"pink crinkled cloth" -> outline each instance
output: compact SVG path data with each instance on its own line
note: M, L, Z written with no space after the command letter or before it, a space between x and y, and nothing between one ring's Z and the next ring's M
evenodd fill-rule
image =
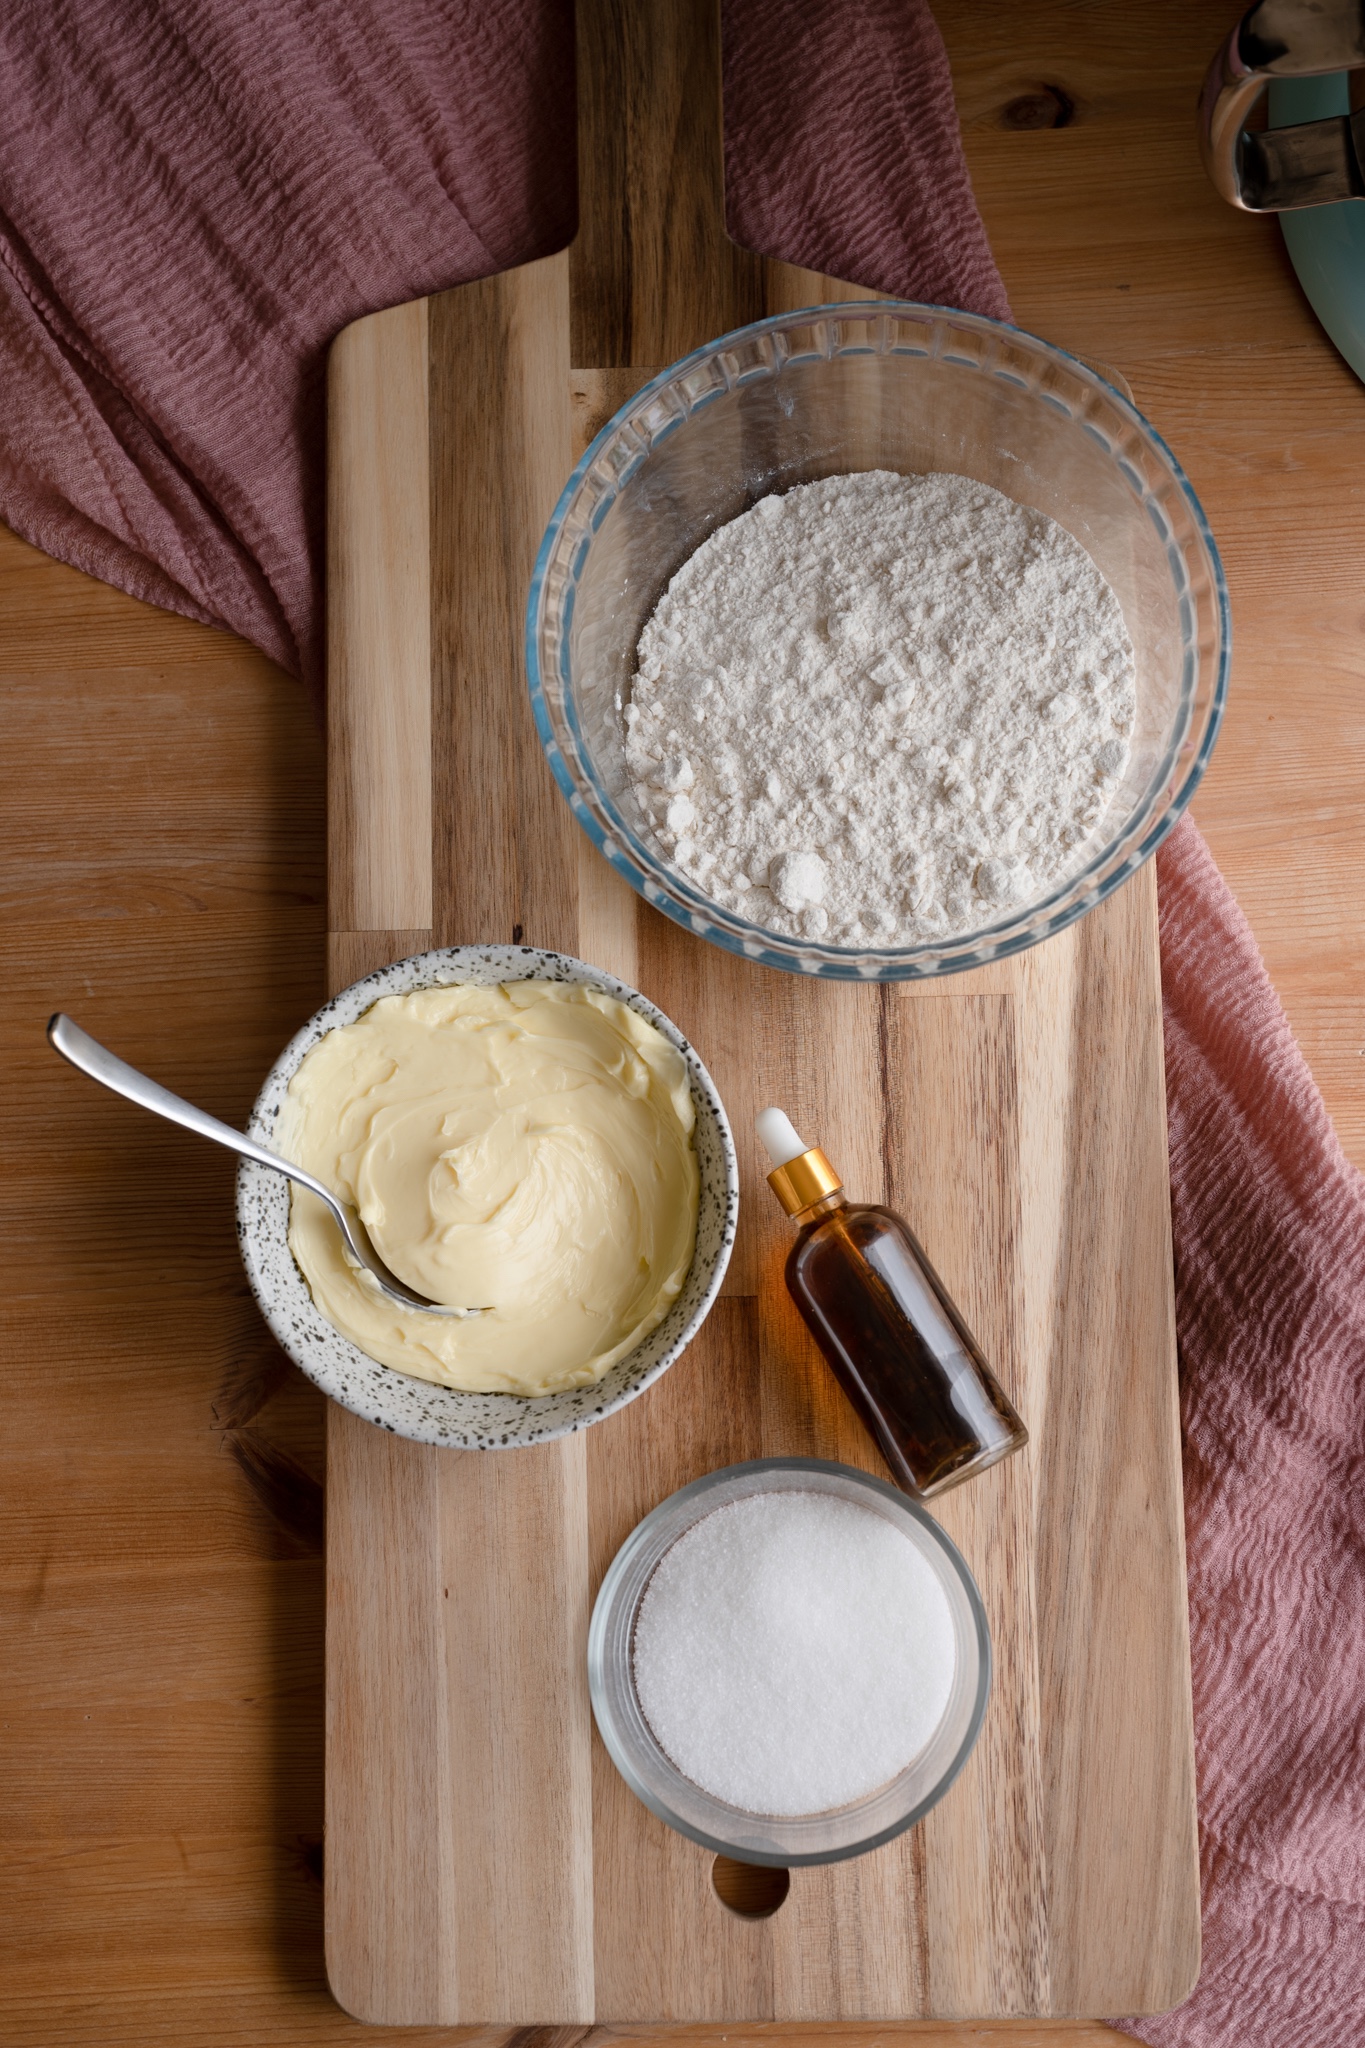
M324 367L329 340L356 316L549 252L573 231L571 21L566 5L522 0L15 0L0 17L0 518L50 553L151 601L240 632L300 675L319 677ZM1365 2039L1365 1183L1344 1159L1241 916L1192 824L1184 823L1160 855L1162 938L1205 1901L1203 1974L1184 2008L1130 2029L1168 2048L1326 2048ZM1006 315L1008 308L965 177L944 51L923 0L729 0L726 16L729 201L736 238L763 251L897 293Z

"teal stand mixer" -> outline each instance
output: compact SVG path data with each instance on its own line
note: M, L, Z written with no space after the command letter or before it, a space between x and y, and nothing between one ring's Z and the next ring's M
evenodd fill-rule
M1365 107L1351 113L1349 72L1365 67L1365 0L1263 0L1241 18L1209 68L1200 101L1200 141L1206 168L1221 196L1240 211L1280 213L1286 246L1304 290L1326 332L1358 377L1365 381L1365 189ZM1246 118L1269 86L1269 126L1249 131Z

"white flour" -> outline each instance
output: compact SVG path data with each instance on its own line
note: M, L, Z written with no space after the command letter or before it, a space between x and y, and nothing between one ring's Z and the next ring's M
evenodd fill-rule
M1073 870L1127 764L1135 705L1133 652L1116 596L1085 549L1052 520L960 475L873 472L827 479L767 498L714 533L677 572L642 633L626 728L627 762L641 831L715 901L776 932L846 945L905 945L957 935L989 924Z

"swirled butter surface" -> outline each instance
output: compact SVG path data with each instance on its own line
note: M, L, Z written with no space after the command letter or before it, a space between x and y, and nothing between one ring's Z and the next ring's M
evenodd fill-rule
M346 1257L339 1230L317 1197L293 1187L289 1244L322 1314L371 1357L404 1373L470 1391L540 1395L593 1383L656 1327L682 1289L693 1257L699 1189L688 1072L683 1058L650 1023L610 995L578 986L528 981L497 987L462 985L382 998L356 1022L330 1031L303 1059L290 1085L274 1136L281 1150L358 1209L383 1259L401 1279L435 1300L489 1311L474 1319L439 1318L398 1309Z

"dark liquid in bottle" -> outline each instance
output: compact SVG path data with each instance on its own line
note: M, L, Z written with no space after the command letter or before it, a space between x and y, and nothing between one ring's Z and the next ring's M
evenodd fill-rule
M807 1224L789 1254L785 1271L789 1289L836 1376L903 1487L922 1496L943 1491L1027 1443L1026 1430L922 1250L902 1220L886 1208L841 1204Z

